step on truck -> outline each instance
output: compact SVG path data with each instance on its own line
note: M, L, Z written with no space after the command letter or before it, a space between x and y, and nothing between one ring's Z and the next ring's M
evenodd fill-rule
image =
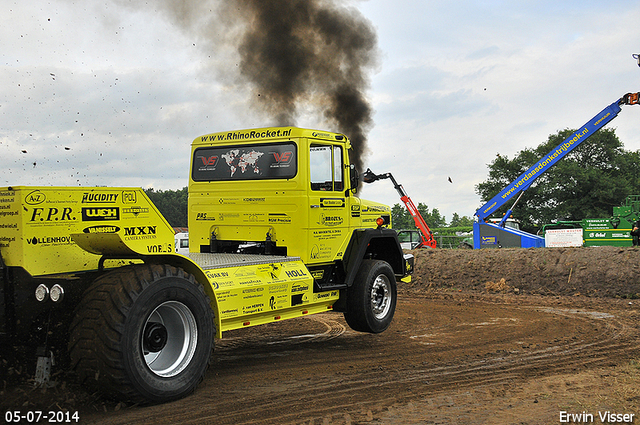
M390 229L390 207L355 197L359 182L358 171L350 164L351 144L345 135L328 132L286 127L215 133L196 138L192 144L188 207L188 254L175 253L174 231L140 187L47 187L13 186L0 188L0 336L6 345L21 345L33 350L36 382L47 383L53 358L65 359L84 384L117 398L138 403L157 403L177 399L191 393L206 374L215 340L226 331L331 311L341 312L349 326L356 331L378 333L389 327L397 304L397 281L410 279L414 257L402 251L395 231Z

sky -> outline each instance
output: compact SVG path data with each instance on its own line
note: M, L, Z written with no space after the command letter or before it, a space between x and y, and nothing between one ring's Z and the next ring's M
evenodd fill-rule
M640 52L640 3L626 0L594 1L479 1L341 1L357 10L375 27L379 58L368 74L369 86L366 95L374 111L364 165L377 173L391 172L415 203L438 209L448 222L454 214L471 217L482 204L474 186L488 178L488 166L498 154L511 158L523 149L537 146L559 130L579 127L627 92L640 92L640 67L632 55ZM0 0L0 186L34 185L87 186L129 186L167 190L179 189L188 185L190 143L198 136L213 132L270 126L263 116L251 108L254 94L233 81L234 53L218 39L204 37L216 32L203 13L197 21L168 0L149 2L118 0ZM611 124L627 150L640 150L640 106L626 106ZM390 181L383 180L364 186L360 197L391 205L401 202ZM332 131L318 114L300 113L296 126Z

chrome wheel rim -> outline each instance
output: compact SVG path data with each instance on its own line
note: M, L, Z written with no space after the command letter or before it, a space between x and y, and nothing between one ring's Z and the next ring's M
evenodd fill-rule
M377 276L372 285L370 297L372 311L375 318L381 320L387 316L391 308L391 285L387 275L382 274Z
M190 309L183 303L176 301L167 301L157 307L148 318L143 329L141 344L145 363L153 373L161 377L171 377L177 375L188 366L194 355L198 338L196 320Z

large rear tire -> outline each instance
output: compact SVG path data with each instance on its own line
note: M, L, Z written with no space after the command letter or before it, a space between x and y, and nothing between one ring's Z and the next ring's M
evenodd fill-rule
M190 394L203 379L209 364L214 341L215 327L210 302L202 287L193 277L182 270L168 265L133 265L116 270L98 278L86 292L76 311L71 327L69 349L72 365L81 381L109 395L135 403L158 403L178 399Z
M357 273L352 286L347 291L347 308L344 314L345 320L352 329L361 332L380 333L387 329L393 318L397 301L397 287L394 273L391 267L387 262L378 260L364 260Z

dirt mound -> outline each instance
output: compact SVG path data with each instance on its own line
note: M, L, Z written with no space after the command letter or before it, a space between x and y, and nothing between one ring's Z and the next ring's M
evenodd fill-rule
M423 249L414 251L416 265L412 281L406 289L417 292L421 292L436 289L484 291L485 292L509 292L519 294L526 294L603 297L640 298L640 248L628 247L589 247L585 248L535 248L527 249L515 248L472 250Z

